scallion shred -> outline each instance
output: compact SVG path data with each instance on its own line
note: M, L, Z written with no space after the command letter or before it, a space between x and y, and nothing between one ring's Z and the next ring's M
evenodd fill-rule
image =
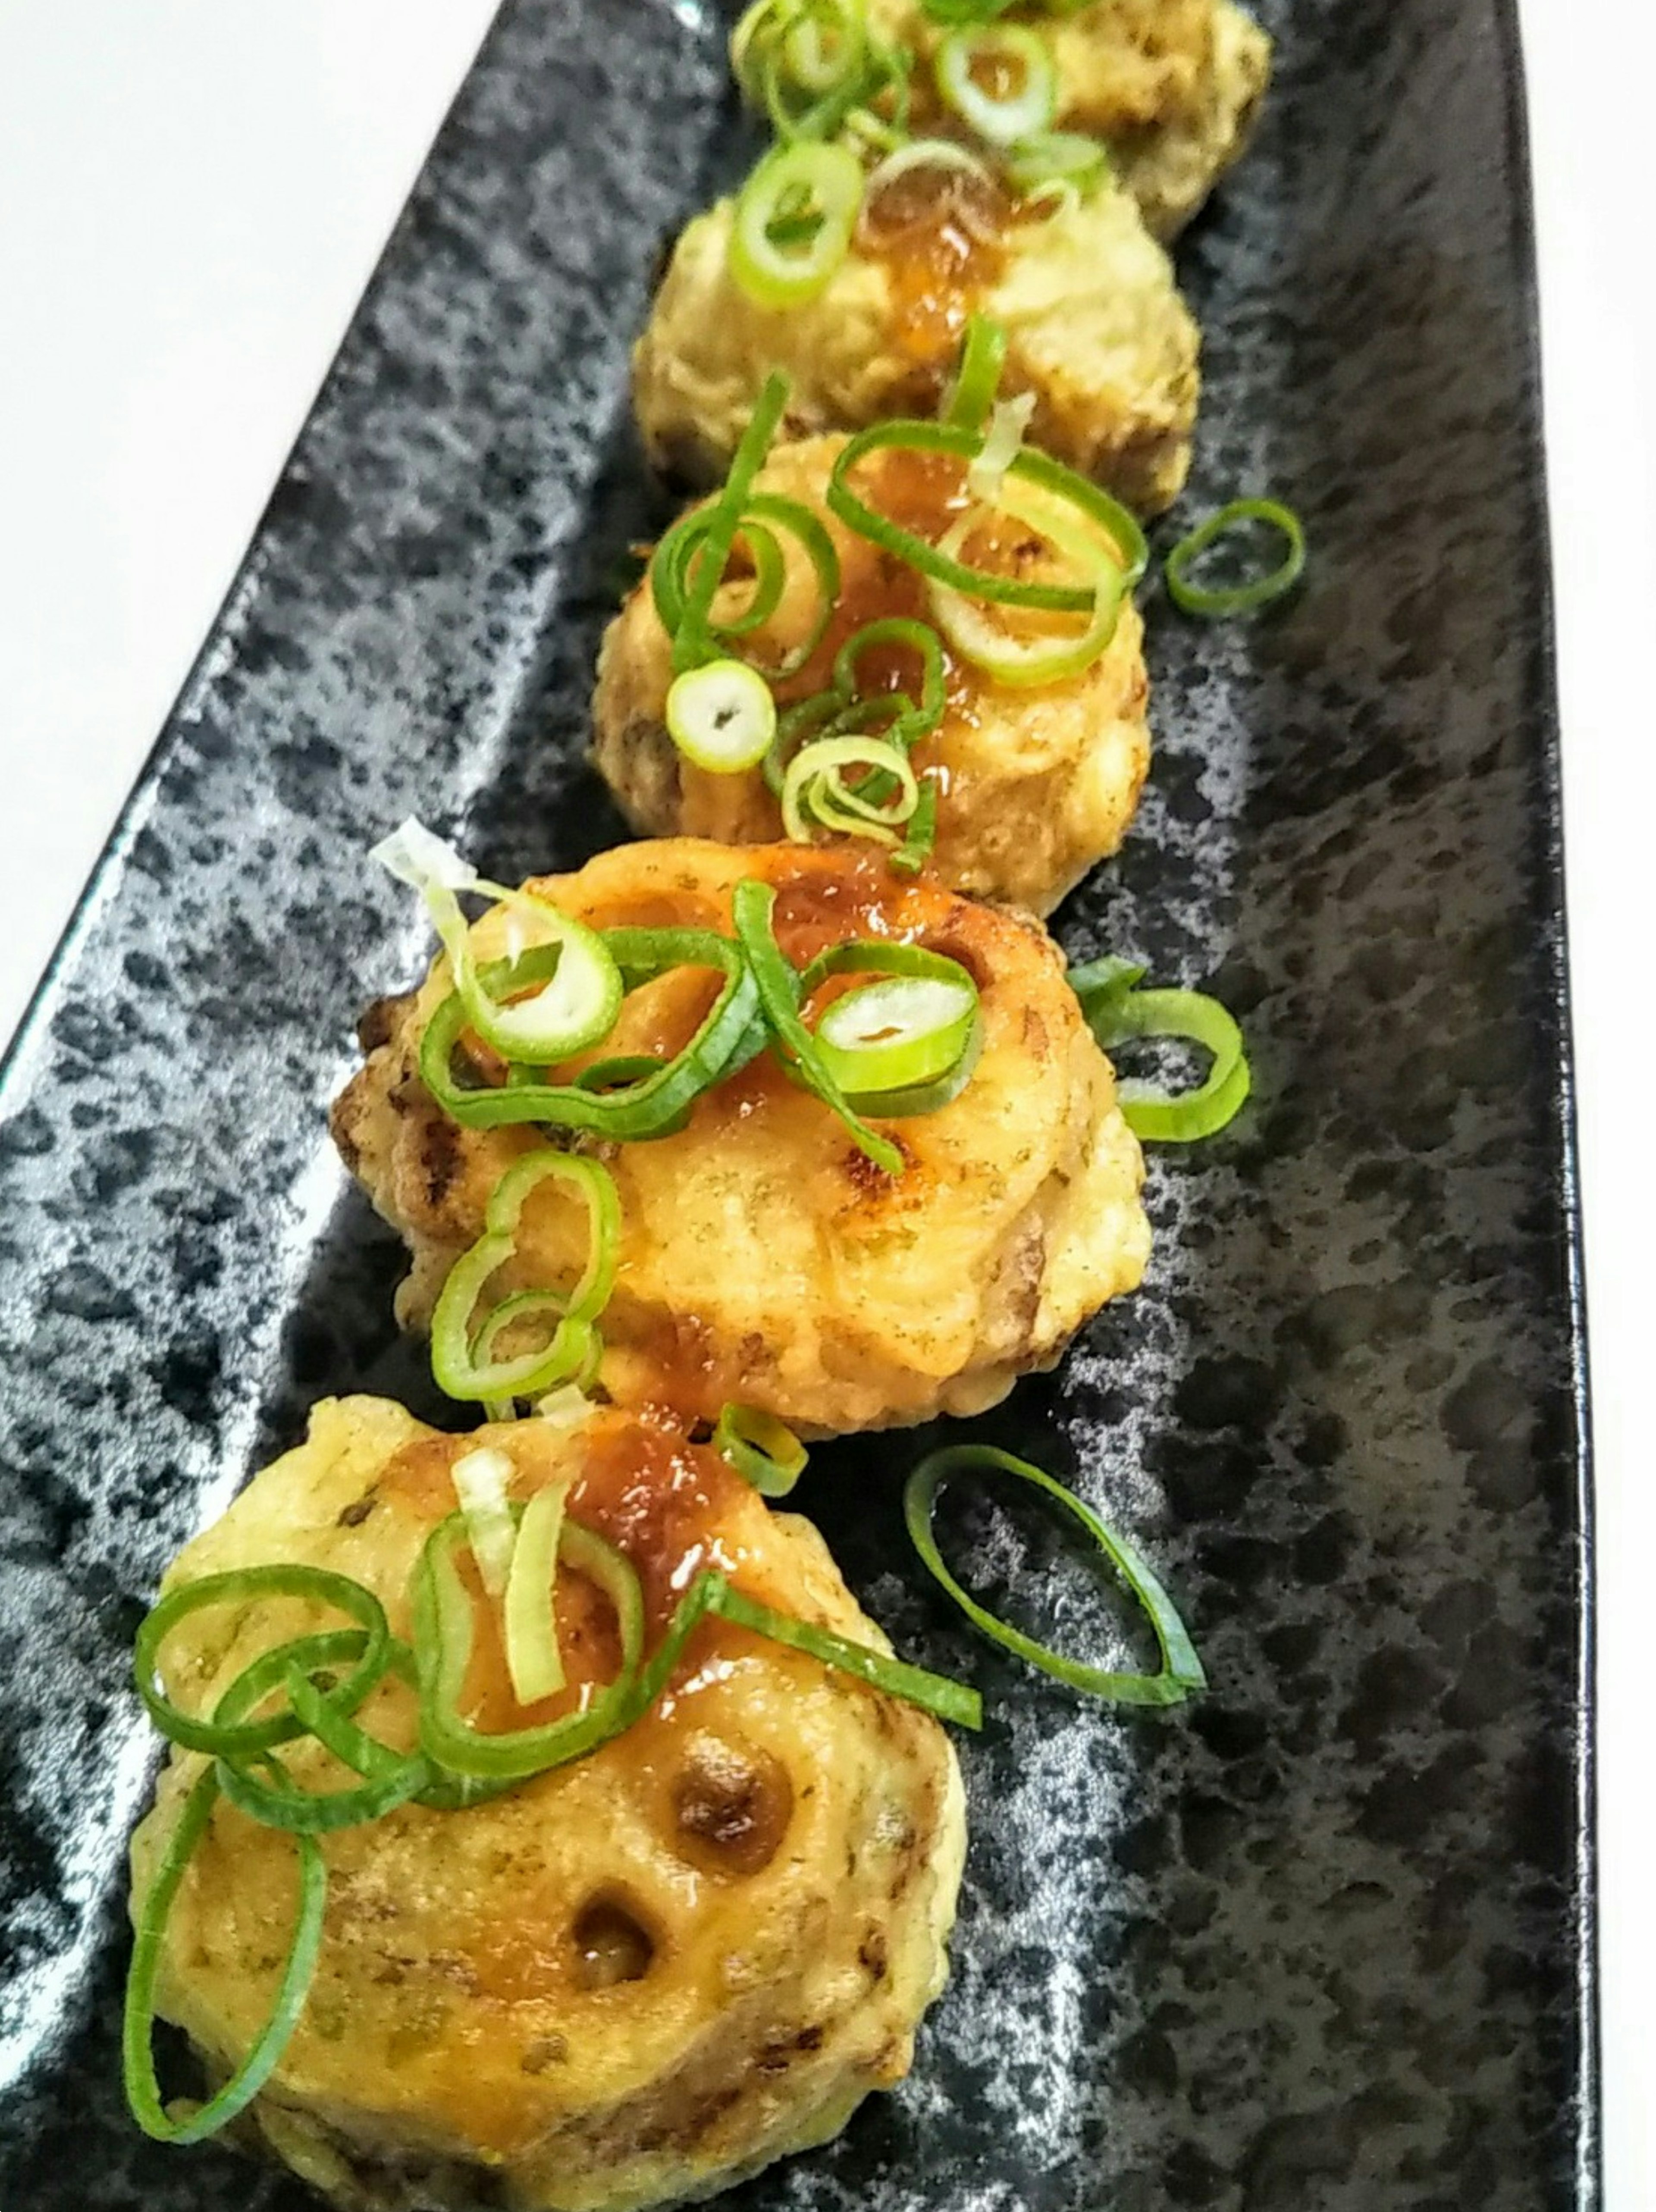
M1075 1494L1042 1469L995 1447L980 1443L947 1447L925 1457L910 1473L904 1488L904 1514L909 1533L923 1563L962 1613L986 1637L1060 1681L1107 1702L1153 1706L1176 1705L1207 1686L1206 1676L1182 1620L1165 1589L1144 1557L1126 1538L1113 1531ZM983 1474L1008 1475L1030 1486L1078 1524L1142 1607L1154 1633L1163 1664L1155 1674L1101 1668L1067 1656L997 1617L965 1589L943 1559L936 1540L935 1516L938 1492L953 1479Z

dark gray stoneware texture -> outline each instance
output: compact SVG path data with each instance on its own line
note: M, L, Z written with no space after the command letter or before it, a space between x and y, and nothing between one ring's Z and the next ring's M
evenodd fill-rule
M1298 600L1256 626L1193 627L1152 600L1154 780L1129 845L1058 917L1071 951L1133 951L1165 979L1214 983L1247 1020L1257 1091L1225 1139L1151 1163L1157 1249L1145 1291L1104 1313L1055 1377L1027 1384L980 1430L1068 1471L1149 1548L1180 1597L1214 1679L1202 1705L1161 1722L1090 1709L973 1644L922 1583L896 1506L904 1438L824 1452L805 1492L855 1583L907 1650L984 1684L989 1724L965 1750L974 1832L952 1984L922 2033L914 2075L830 2147L739 2191L738 2206L953 2212L1556 2212L1595 2197L1586 1784L1584 1410L1564 1019L1556 750L1518 54L1505 0L1273 0L1279 76L1256 151L1181 249L1206 336L1208 398L1187 515L1241 489L1277 491L1305 514L1315 565ZM621 833L581 756L594 645L625 542L657 519L627 432L625 365L660 242L745 150L724 94L718 24L690 0L508 6L441 137L228 601L8 1067L1 1123L0 1857L0 2205L8 2212L296 2207L303 2193L213 2150L166 2152L131 2129L115 2081L125 1837L146 1791L154 1749L124 1683L127 1642L164 1561L332 1389L372 1387L431 1404L421 1358L390 1327L398 1255L332 1161L322 1112L351 1063L355 1010L415 973L424 933L363 849L405 811L458 833L496 875L575 860ZM956 1529L1034 1619L1081 1618L1064 1572L1019 1523Z

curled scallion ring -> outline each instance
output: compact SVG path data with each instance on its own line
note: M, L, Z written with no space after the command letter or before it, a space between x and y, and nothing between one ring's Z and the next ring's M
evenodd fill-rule
M1207 1686L1207 1678L1184 1623L1162 1584L1137 1548L1110 1528L1081 1499L1046 1472L990 1445L961 1444L932 1453L914 1468L905 1483L904 1505L908 1531L924 1564L959 1608L987 1637L1056 1679L1105 1701L1152 1706L1176 1705ZM951 1477L976 1472L1007 1474L1032 1486L1079 1524L1142 1607L1155 1635L1163 1665L1155 1675L1100 1668L1068 1657L999 1619L965 1590L941 1556L934 1526L937 1493Z
M1144 969L1111 957L1069 971L1068 980L1098 1042L1106 1053L1135 1038L1186 1039L1207 1048L1212 1062L1202 1084L1180 1094L1132 1078L1117 1082L1117 1097L1123 1117L1136 1135L1148 1141L1189 1143L1215 1134L1230 1123L1250 1095L1251 1079L1242 1034L1233 1017L1219 1001L1205 994L1186 990L1142 990L1137 988Z
M774 149L753 170L735 203L729 249L729 270L741 288L760 307L783 310L803 304L824 292L848 252L864 194L864 171L855 154L842 145L812 139Z
M790 1493L806 1468L808 1456L805 1445L785 1423L761 1410L733 1402L724 1405L712 1434L712 1445L735 1471L764 1498L778 1498Z
M746 663L722 658L678 676L668 690L664 710L667 728L676 746L695 766L718 775L740 774L758 765L770 751L776 735L776 713L774 696L764 677Z
M934 64L939 94L953 112L991 144L1006 148L1050 129L1056 111L1060 85L1050 48L1040 33L1024 24L997 23L990 27L956 28L940 44ZM980 70L997 81L991 86L981 82Z
M1173 547L1166 558L1164 572L1169 594L1182 611L1213 620L1257 611L1285 595L1300 580L1307 560L1304 528L1294 511L1277 501L1259 497L1235 500L1206 519ZM1285 543L1284 556L1275 568L1249 582L1230 586L1204 587L1193 581L1190 572L1197 560L1222 537L1251 522L1260 523L1280 533Z
M580 1374L586 1361L589 1328L606 1303L614 1278L620 1227L619 1203L610 1172L598 1161L544 1146L521 1156L502 1176L485 1204L484 1235L452 1267L435 1302L431 1325L431 1367L440 1388L456 1399L496 1402L539 1395ZM589 1221L588 1255L581 1275L563 1297L550 1343L506 1359L491 1358L492 1335L479 1341L487 1321L477 1313L490 1278L514 1256L524 1208L536 1191L547 1183L568 1184L586 1206Z

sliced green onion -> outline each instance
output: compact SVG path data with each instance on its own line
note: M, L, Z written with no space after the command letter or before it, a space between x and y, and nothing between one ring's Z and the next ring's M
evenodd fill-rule
M528 1706L563 1689L565 1677L556 1620L554 1590L569 1485L567 1480L548 1483L528 1501L519 1525L505 1595L504 1636L507 1662L518 1704Z
M455 1513L432 1532L421 1553L413 1577L414 1647L421 1696L421 1745L427 1757L454 1773L497 1782L521 1780L590 1751L627 1724L631 1692L642 1649L643 1606L637 1575L623 1553L594 1532L565 1518L559 1532L559 1558L598 1584L614 1608L622 1648L618 1674L583 1709L537 1727L496 1734L476 1730L459 1711L473 1644L473 1604L455 1565L455 1553L465 1540L464 1519Z
M995 402L1003 369L1008 346L1008 335L1003 325L975 311L968 319L956 374L944 398L939 417L945 424L977 435L983 430Z
M1027 688L1064 681L1085 671L1106 651L1114 637L1128 588L1125 575L1111 556L1073 527L1073 510L1053 512L1053 502L1028 496L1029 487L1003 483L997 501L998 509L1042 532L1075 562L1093 563L1096 577L1092 618L1079 633L1016 637L992 621L971 599L935 580L927 580L928 603L942 631L960 654L1004 685ZM962 550L975 524L973 515L962 516L941 539L939 550L952 557Z
M951 1102L965 1088L981 1054L983 1041L981 1006L976 985L962 963L920 946L869 939L828 948L800 973L801 1003L807 1004L829 975L855 972L898 979L909 985L922 984L971 1000L971 1017L954 1055L929 1075L897 1083L886 1088L845 1088L852 1106L890 1120L932 1112ZM822 1023L819 1022L815 1034L820 1039ZM868 1083L867 1069L858 1079Z
M1135 988L1145 969L1112 957L1069 970L1068 980L1100 1047L1107 1052L1135 1038L1184 1039L1202 1045L1213 1057L1206 1078L1196 1088L1178 1094L1137 1079L1119 1080L1116 1089L1123 1117L1136 1135L1147 1140L1188 1144L1217 1133L1233 1119L1250 1094L1251 1079L1242 1034L1233 1018L1220 1002L1206 994L1178 989L1142 990Z
M784 413L790 386L785 375L773 370L761 388L723 486L705 512L705 526L686 574L682 602L673 631L673 667L679 674L721 656L709 616L713 599L723 578L753 482Z
M974 498L992 505L1000 499L1007 471L1021 448L1037 402L1033 393L1025 393L995 404L980 450L969 465L966 487Z
M886 190L904 177L919 170L969 175L987 187L993 185L993 173L981 157L954 140L935 137L912 140L892 151L870 173L866 182L863 205L877 218L879 202Z
M679 1054L615 1088L593 1088L597 1067L566 1084L553 1084L527 1070L502 1086L468 1081L455 1072L455 1054L466 1024L466 1009L454 994L435 1012L420 1042L420 1073L425 1087L445 1113L466 1127L490 1127L528 1123L583 1129L614 1142L641 1141L671 1135L699 1096L763 1048L758 991L738 946L710 930L621 928L603 933L627 992L677 967L704 967L722 974L724 983L701 1025Z
M916 874L931 856L935 846L938 783L930 774L921 778L919 800L910 819L904 843L889 856L889 866L905 874Z
M156 1987L167 1921L192 1857L210 1824L219 1790L216 1768L209 1767L192 1785L138 1914L124 2005L122 2039L124 2084L130 2109L143 2132L156 2140L181 2145L200 2142L228 2124L258 2095L280 2061L303 2007L320 1955L326 1897L326 1870L319 1846L310 1836L296 1838L301 1891L294 1927L270 2014L234 2072L213 2096L181 2119L172 2119L163 2104L152 2049Z
M392 873L421 892L449 958L457 989L472 1027L487 1043L508 1059L561 1060L597 1043L612 1027L622 1000L620 976L599 934L533 894L494 884L478 876L459 854L410 817L370 854ZM469 929L455 894L460 888L473 890L496 898L533 922L538 941L532 948L516 947L515 983L534 985L527 996L508 1004L492 997L484 978L497 969L478 971Z
M807 1653L824 1664L850 1674L874 1689L917 1705L941 1720L975 1729L982 1725L982 1697L969 1686L895 1659L820 1627L780 1613L732 1587L726 1574L717 1570L703 1570L686 1591L633 1692L630 1720L646 1711L665 1689L695 1628L710 1613L767 1638Z
M756 167L736 201L728 253L730 270L741 289L760 306L775 310L797 307L821 295L846 257L863 198L864 172L855 154L842 145L808 140L775 149Z
M721 641L745 637L770 619L780 604L787 572L775 531L779 528L797 539L816 574L817 600L812 622L791 652L763 670L772 680L796 673L815 652L831 621L840 588L840 563L832 538L816 514L801 501L772 493L750 493L745 497L736 532L753 556L755 574L748 599L738 615L715 621L709 605L703 618L709 651L717 652ZM676 641L683 624L692 575L699 583L697 558L712 527L715 501L690 510L660 539L648 570L654 602L663 627Z
M1100 140L1078 133L1062 131L1038 132L1012 146L1004 156L1004 167L1009 178L1027 194L1057 182L1071 185L1082 196L1111 174L1108 149Z
M786 1060L793 1064L805 1085L840 1117L858 1147L882 1172L894 1176L903 1172L904 1163L901 1149L863 1121L823 1064L813 1036L798 1012L799 978L776 942L770 923L776 896L773 887L754 878L738 883L733 896L733 914L738 938L746 955L767 1022Z
M1014 0L922 0L922 12L935 21L946 26L981 25L993 21L1014 3Z
M848 1095L888 1091L930 1083L957 1064L965 1049L978 1010L978 994L972 985L914 977L891 977L855 988L831 1002L814 1026L822 1061Z
M956 29L938 47L934 64L938 91L947 106L980 136L996 146L1009 146L1049 129L1056 111L1059 91L1057 71L1050 46L1038 33L1022 24L996 24L991 27ZM1011 73L1016 88L1000 94L978 82L975 71L985 64L998 74Z
M1205 520L1171 550L1163 566L1167 588L1176 605L1188 613L1212 619L1256 611L1280 599L1298 583L1306 568L1306 549L1303 526L1294 512L1279 502L1265 499L1244 499L1232 501ZM1222 536L1249 522L1259 522L1279 532L1286 542L1285 555L1276 568L1247 584L1206 589L1191 580L1190 572L1196 561Z
M503 1174L485 1206L484 1234L452 1267L435 1303L431 1328L431 1367L440 1388L456 1399L492 1401L538 1395L576 1376L586 1358L589 1327L608 1299L614 1277L620 1226L619 1206L612 1179L602 1163L545 1146L523 1155ZM494 1359L480 1349L477 1308L492 1276L514 1256L523 1209L534 1192L549 1181L564 1183L586 1204L589 1222L588 1255L581 1275L565 1296L565 1308L547 1345L509 1358Z
M328 1695L333 1710L348 1714L361 1704L385 1673L391 1635L384 1609L370 1591L348 1577L313 1566L293 1563L229 1571L187 1582L162 1597L141 1624L134 1644L134 1682L149 1714L160 1731L176 1744L217 1756L250 1757L304 1733L304 1726L289 1710L258 1721L207 1719L185 1712L156 1686L160 1654L167 1638L181 1620L204 1609L223 1606L246 1607L271 1597L295 1597L344 1613L365 1632L360 1656L348 1678ZM283 1675L248 1668L220 1701L220 1711L249 1677L260 1686L250 1703L279 1686ZM297 1659L298 1645L289 1644L283 1652Z
M758 1409L728 1402L722 1408L712 1435L713 1446L740 1475L764 1497L777 1498L791 1492L807 1465L807 1450L794 1431L777 1418Z
M715 774L741 773L759 764L770 750L776 732L776 709L770 687L753 668L736 659L721 659L679 676L669 689L664 709L667 730L678 749L697 767Z
M217 1779L225 1798L245 1814L262 1825L299 1837L314 1837L370 1823L413 1799L432 1779L431 1769L423 1756L387 1753L396 1767L338 1790L312 1791L296 1785L277 1753L265 1753L248 1764L222 1759L216 1763ZM254 1769L262 1769L270 1778L264 1779ZM358 1730L364 1742L374 1741Z
M904 450L952 455L968 465L977 456L982 434L956 425L905 419L874 425L849 438L836 459L825 496L829 507L846 526L933 580L976 599L1060 612L1094 612L1097 585L1063 585L1002 574L969 565L942 551L938 545L880 514L851 489L849 477L860 461L878 452ZM1148 554L1142 531L1128 510L1076 472L1026 445L1010 463L1002 489L1002 504L1011 486L1032 488L1080 521L1101 526L1122 551L1123 590L1131 590L1143 574Z
M505 1591L516 1540L516 1524L508 1492L515 1472L511 1458L498 1448L484 1448L464 1455L453 1464L451 1478L484 1590L491 1597L499 1599Z
M876 1690L920 1707L943 1722L976 1730L982 1727L982 1696L970 1686L892 1657L819 1626L779 1612L728 1584L709 1600L708 1609L735 1625L812 1656L823 1664L848 1674Z
M1207 1686L1206 1675L1177 1609L1148 1562L1129 1540L1111 1530L1075 1494L1043 1470L992 1446L962 1443L932 1453L914 1468L904 1485L904 1514L909 1533L924 1564L961 1611L987 1637L1056 1679L1106 1701L1151 1706L1176 1705ZM1069 1658L998 1619L965 1589L942 1559L935 1533L935 1501L940 1488L953 1476L986 1471L1007 1474L1031 1485L1080 1525L1140 1602L1155 1634L1163 1664L1156 1674L1106 1670Z
M783 777L780 806L788 837L800 842L811 842L812 829L807 814L829 830L896 845L902 825L912 816L919 799L918 781L903 750L892 743L874 737L847 737L819 738L802 747L788 764ZM881 803L865 799L846 787L843 776L847 768L873 769L892 779L898 788L891 800Z

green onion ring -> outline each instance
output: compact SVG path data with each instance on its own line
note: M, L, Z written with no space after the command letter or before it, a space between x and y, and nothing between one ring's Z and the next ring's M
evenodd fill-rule
M483 976L496 972L493 963L483 972L477 968L470 932L454 892L435 885L425 892L428 905L449 958L457 991L466 1009L471 1026L484 1042L507 1059L555 1060L570 1056L600 1041L614 1024L622 998L621 979L600 934L533 896L479 882L476 887L533 916L543 934L541 941L518 952L513 963L515 983L532 982L537 986L527 1000L504 1004L490 996Z
M864 172L855 154L843 146L813 138L773 149L756 167L736 199L728 251L729 270L737 283L758 306L774 310L799 307L821 295L846 257L863 198ZM794 248L782 246L775 233L791 200L799 198L817 220L812 237Z
M184 2145L200 2142L228 2124L259 2094L281 2059L304 2005L320 1954L326 1899L326 1867L314 1837L296 1837L301 1890L294 1928L270 2013L238 2068L210 2099L180 2121L171 2119L163 2104L152 2048L156 1985L168 1917L192 1857L210 1821L219 1790L216 1767L208 1767L193 1784L138 1914L123 2009L122 2043L124 2084L130 2109L142 2131L158 2141Z
M945 555L931 541L902 527L875 510L849 488L849 474L858 463L877 451L904 450L948 453L969 464L981 450L981 434L950 424L904 419L874 425L849 439L835 461L825 495L826 505L848 527L928 577L977 599L1061 612L1092 612L1096 604L1096 587L1045 584L978 569ZM1131 590L1143 574L1148 554L1142 531L1127 509L1075 471L1026 445L1010 463L1007 479L1031 484L1074 507L1084 520L1101 525L1123 551L1123 590Z
M738 1403L728 1402L722 1407L712 1435L712 1445L734 1469L763 1497L777 1498L789 1494L807 1465L807 1449L793 1431L776 1416Z
M813 1025L818 1050L830 1072L849 1096L882 1094L930 1084L958 1065L965 1050L978 1015L978 994L974 985L916 976L890 975L865 983L832 1000Z
M569 1482L550 1482L531 1498L522 1510L502 1607L505 1652L514 1696L521 1705L533 1705L564 1687L565 1673L559 1645L554 1601L554 1588Z
M216 1756L248 1757L304 1733L304 1726L289 1711L253 1722L207 1720L186 1713L156 1687L160 1651L167 1636L182 1620L202 1609L225 1604L244 1605L272 1596L299 1597L345 1613L366 1632L361 1656L349 1677L328 1695L333 1709L348 1714L362 1703L382 1675L388 1662L389 1628L384 1609L374 1595L351 1578L319 1567L293 1563L228 1571L185 1583L161 1598L142 1622L135 1640L133 1674L137 1690L155 1726L173 1742ZM282 1676L263 1679L262 1696L277 1686ZM220 1705L239 1691L240 1676Z
M849 1674L874 1689L917 1705L940 1719L974 1729L982 1727L982 1699L975 1689L874 1650L811 1623L780 1613L732 1587L726 1574L717 1570L703 1570L690 1585L634 1691L629 1724L653 1705L665 1689L695 1628L709 1614L805 1653L831 1668Z
M598 1584L615 1610L622 1649L619 1672L584 1708L537 1727L490 1735L474 1729L459 1711L473 1644L472 1601L456 1568L454 1555L465 1540L464 1520L455 1513L432 1531L420 1553L413 1577L414 1648L421 1697L420 1743L427 1757L448 1771L496 1783L524 1780L594 1749L627 1724L631 1693L642 1648L644 1609L637 1575L624 1555L593 1531L565 1518L559 1531L559 1559Z
M931 856L935 846L938 783L929 773L921 778L919 800L910 819L904 844L889 856L889 866L905 874L916 874Z
M903 751L888 741L870 737L845 736L818 738L800 748L784 772L781 800L783 825L788 837L801 843L812 842L807 807L820 826L832 832L893 844L919 802L917 778ZM886 804L867 799L844 786L843 772L849 766L872 769L896 783L896 795Z
M904 1517L911 1540L928 1569L961 1611L987 1637L1060 1681L1106 1701L1149 1706L1176 1705L1207 1686L1206 1675L1176 1607L1147 1560L1126 1539L1114 1533L1073 1492L1041 1469L991 1445L959 1444L933 1452L911 1470L904 1491ZM1008 1474L1032 1485L1080 1524L1142 1605L1155 1634L1163 1665L1157 1674L1109 1671L1067 1657L1002 1620L966 1592L941 1557L934 1526L937 1492L953 1476L983 1469Z
M1111 174L1108 149L1100 140L1076 132L1054 131L1036 133L1010 147L1002 161L1008 177L1026 194L1045 185L1061 182L1072 185L1083 195Z
M709 631L715 641L746 636L770 618L780 604L786 577L774 530L785 530L799 541L815 573L819 596L812 625L795 649L761 672L775 681L796 672L815 652L831 620L840 588L840 563L832 537L814 514L801 501L770 492L758 492L746 498L736 533L748 544L755 556L754 589L740 616L715 622L709 615ZM649 569L653 601L664 629L675 637L684 620L691 567L709 530L712 501L682 516L658 543ZM775 569L760 549L766 544L775 551Z
M587 1329L606 1305L613 1283L620 1227L619 1203L612 1178L600 1161L540 1146L518 1158L502 1175L485 1205L483 1234L451 1267L435 1303L431 1322L431 1361L435 1379L447 1395L460 1400L494 1401L539 1395L579 1372L588 1351ZM589 1223L588 1254L581 1274L568 1292L551 1344L508 1359L494 1361L478 1350L482 1329L475 1313L490 1278L514 1256L523 1209L533 1194L549 1181L569 1184L587 1206Z
M861 1152L886 1175L901 1174L905 1162L901 1149L865 1123L823 1066L813 1036L798 1012L798 976L776 941L770 923L776 894L770 885L750 878L736 884L733 897L733 914L739 942L742 945L769 1024L786 1061L791 1060L805 1085L840 1117Z
M464 1127L483 1128L532 1122L585 1130L612 1141L641 1141L672 1135L698 1097L763 1048L758 993L738 945L716 933L701 930L618 928L602 933L629 992L678 966L703 967L722 974L724 984L701 1025L679 1053L648 1074L614 1089L593 1089L581 1078L554 1085L531 1073L502 1086L457 1081L453 1060L467 1019L458 996L451 996L434 1013L420 1042L420 1073L426 1088L444 1112Z
M927 581L928 601L941 629L959 653L996 681L1009 687L1032 688L1067 680L1085 672L1107 651L1115 636L1128 587L1122 570L1062 517L1055 518L1039 498L1028 498L1025 488L1003 484L995 504L997 509L1046 534L1051 543L1077 562L1097 561L1092 616L1083 629L1074 635L1020 639L997 629L971 599L941 582ZM940 550L952 556L960 550L976 520L971 514L962 516L940 540Z
M894 977L922 979L963 987L974 994L975 1016L958 1057L934 1079L876 1092L847 1091L850 1103L861 1111L878 1113L882 1119L903 1118L935 1111L951 1102L965 1086L981 1055L983 1041L981 1006L974 981L962 963L921 946L869 939L829 948L807 965L799 976L801 1005L807 1005L829 975L854 972Z
M676 749L697 768L716 775L742 774L759 764L770 750L777 730L775 697L763 676L743 661L721 658L676 677L668 691L664 709L665 724Z
M1117 1095L1123 1117L1136 1135L1149 1141L1190 1143L1214 1135L1228 1125L1250 1095L1251 1079L1242 1033L1234 1018L1219 1001L1204 994L1177 989L1142 990L1135 988L1145 969L1111 957L1070 970L1068 977L1099 1046L1107 1052L1135 1038L1166 1038L1194 1041L1211 1054L1213 1061L1202 1085L1179 1094L1135 1079L1117 1081Z
M1059 94L1057 70L1047 40L1026 25L1002 23L990 27L956 28L942 40L933 60L937 91L947 106L981 137L997 147L1009 146L1049 129L1056 112ZM1008 59L1022 67L1020 89L1005 97L997 97L976 82L974 65L985 59Z
M1008 335L1003 325L975 311L968 319L955 376L944 397L939 417L946 425L979 436L987 423L998 392L1008 347Z
M1307 562L1304 527L1292 508L1269 499L1242 499L1232 501L1205 520L1172 548L1163 564L1167 589L1175 604L1186 613L1213 619L1257 611L1282 597L1298 583ZM1288 550L1278 567L1249 584L1207 590L1189 580L1195 562L1222 535L1247 521L1259 521L1281 532Z
M726 570L746 498L784 413L789 390L788 380L774 370L762 386L722 488L707 511L707 525L673 635L673 669L679 674L720 655L710 623L710 604Z

